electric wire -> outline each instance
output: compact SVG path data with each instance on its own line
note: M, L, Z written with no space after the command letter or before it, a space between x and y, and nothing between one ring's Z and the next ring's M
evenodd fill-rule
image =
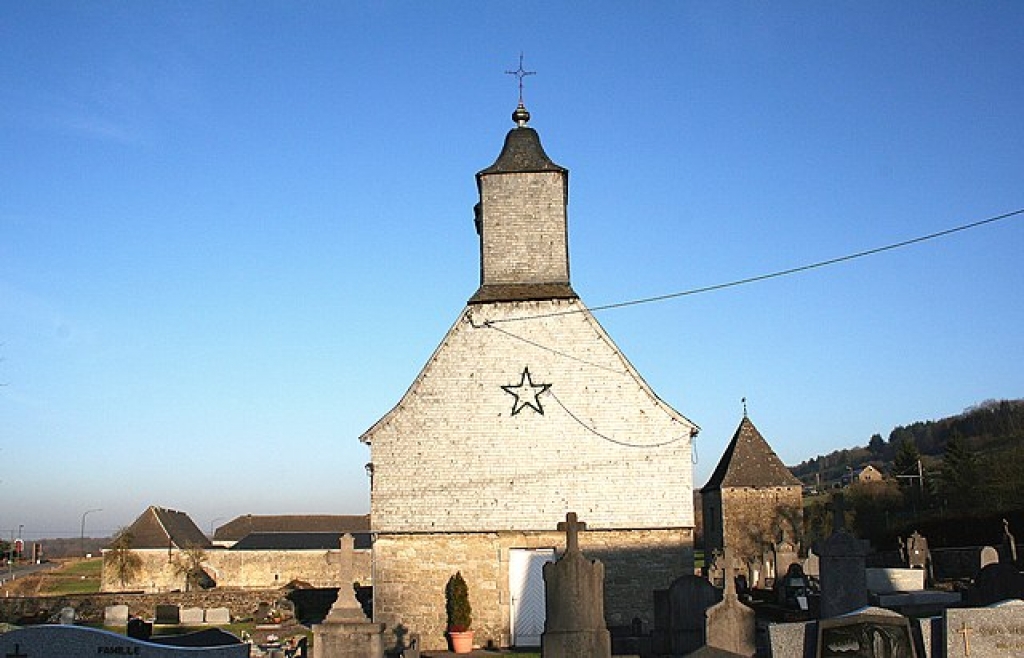
M665 301L682 297L717 291L818 269L902 248L1002 221L1024 214L1024 208L921 236L865 250L842 256L782 270L707 286L671 293L603 305L590 308L591 313ZM520 321L561 316L583 312L587 309L573 309L548 313L491 320L488 324Z
M549 388L545 393L551 396L564 411L578 424L596 436L606 441L623 447L638 448L659 448L676 443L692 435L689 434L683 435L658 443L648 444L635 444L613 438L599 432L593 427L586 423L565 406L565 405L555 394L553 390Z

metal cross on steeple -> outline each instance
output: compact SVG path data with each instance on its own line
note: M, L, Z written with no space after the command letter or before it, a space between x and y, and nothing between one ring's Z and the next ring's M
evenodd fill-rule
M523 61L524 57L523 53L521 52L519 60L519 65L517 70L508 70L504 72L507 74L517 76L519 93L519 105L523 105L523 78L530 75L535 75L537 71L528 71L524 69Z

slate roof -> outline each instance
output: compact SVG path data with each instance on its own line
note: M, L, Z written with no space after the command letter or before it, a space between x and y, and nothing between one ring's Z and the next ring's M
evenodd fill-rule
M542 146L537 131L530 127L522 126L510 130L506 136L502 150L497 159L490 167L480 171L477 175L478 181L481 176L489 174L535 172L560 172L568 175L568 170L554 163L547 155Z
M800 482L786 467L759 432L752 422L745 416L742 420L709 481L702 489L702 493L726 487L764 487L801 486Z
M233 545L230 550L339 550L342 532L255 532L248 535ZM353 545L355 549L368 549L372 547L372 535L368 532L349 533L353 535Z
M370 531L370 515L243 515L217 528L214 535L214 541L239 541L253 533L337 533L364 533Z
M470 304L510 301L521 301L559 299L574 299L579 297L568 283L538 283L536 284L504 284L482 285L468 302Z
M151 549L155 548L166 549L170 546L180 549L196 547L207 548L212 546L211 542L186 513L156 506L150 506L127 528L132 534L132 549Z

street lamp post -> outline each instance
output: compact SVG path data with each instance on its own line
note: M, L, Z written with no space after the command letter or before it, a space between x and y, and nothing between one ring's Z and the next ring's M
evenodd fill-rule
M87 515L94 512L99 512L103 510L100 507L95 509L91 509L84 512L81 517L80 547L80 552L84 558L85 555L84 545L85 527L86 519Z

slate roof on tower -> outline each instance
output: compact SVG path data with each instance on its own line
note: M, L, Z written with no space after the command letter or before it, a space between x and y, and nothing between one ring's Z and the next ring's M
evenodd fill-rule
M801 486L800 481L790 472L750 420L744 416L708 483L701 489L702 493L725 487L764 487Z

